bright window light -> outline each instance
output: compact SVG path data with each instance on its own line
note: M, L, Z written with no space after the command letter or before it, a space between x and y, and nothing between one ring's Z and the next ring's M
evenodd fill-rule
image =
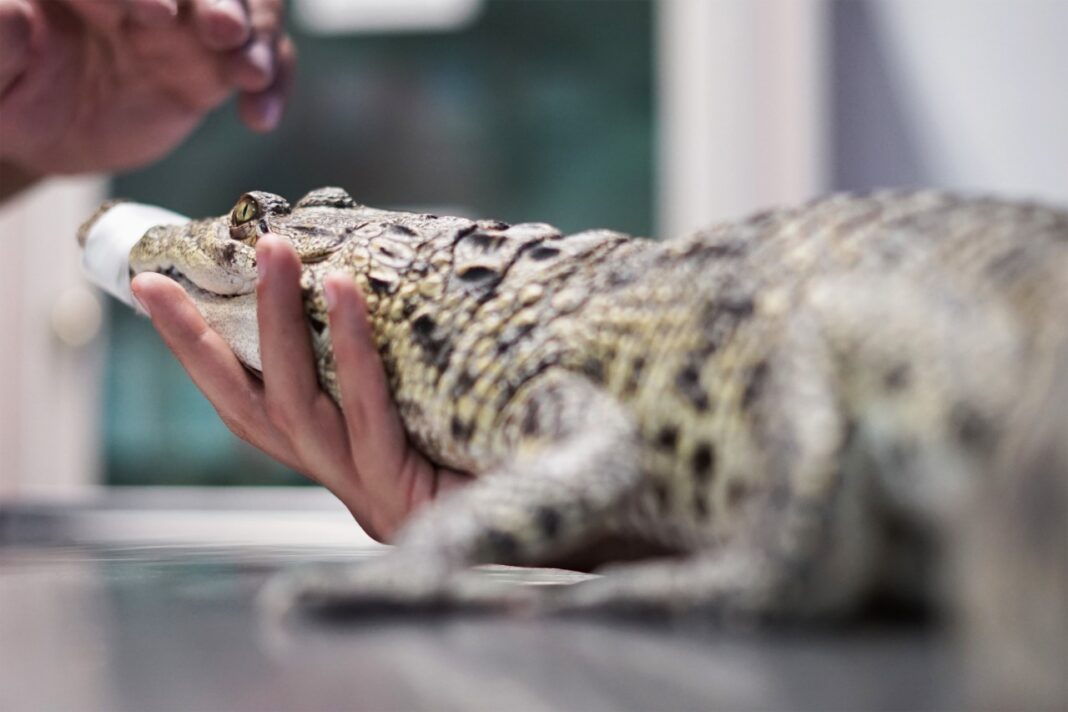
M309 32L326 35L396 32L444 32L458 30L474 21L481 11L485 0L296 0L294 5L296 21Z

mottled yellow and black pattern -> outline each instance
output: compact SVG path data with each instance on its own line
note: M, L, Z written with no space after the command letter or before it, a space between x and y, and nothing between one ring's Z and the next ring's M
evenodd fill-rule
M525 564L550 561L604 535L643 540L689 554L688 560L648 564L559 595L554 606L582 608L628 606L803 614L841 609L877 586L920 594L933 583L922 574L972 486L994 469L1014 428L1019 395L1068 366L1058 345L1068 343L1068 213L1044 206L922 192L831 197L798 207L775 210L670 241L654 242L603 230L564 235L552 227L382 211L358 205L342 190L314 190L292 206L276 195L249 192L227 216L149 231L131 253L132 271L161 270L182 279L210 319L251 367L259 366L253 300L255 240L268 229L291 240L305 263L302 283L323 386L337 393L322 286L327 273L348 272L366 295L372 324L403 421L417 445L436 461L480 475L478 482L413 518L392 556L350 575L303 581L302 596L321 601L449 599L473 595L458 572L466 565L490 561Z

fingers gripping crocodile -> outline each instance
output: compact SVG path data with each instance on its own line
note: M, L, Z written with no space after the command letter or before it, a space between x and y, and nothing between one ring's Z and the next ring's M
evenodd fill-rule
M150 229L130 253L131 272L161 271L178 279L247 365L259 368L255 310L255 240L267 230L289 239L300 254L306 310L322 385L337 396L322 284L327 273L347 271L362 289L395 400L412 439L433 460L480 475L475 483L414 517L383 562L341 576L307 577L293 595L326 604L390 598L439 601L468 596L461 570L478 563L541 564L603 537L617 535L654 542L684 557L648 563L573 588L554 600L561 607L713 608L723 612L804 615L840 610L878 586L925 587L914 564L938 549L924 543L950 521L972 483L987 476L1013 436L1018 395L1064 367L1068 304L1068 212L1036 205L922 192L833 197L658 243L603 230L564 235L552 227L383 211L358 205L340 188L313 190L293 206L277 195L248 192L227 216Z

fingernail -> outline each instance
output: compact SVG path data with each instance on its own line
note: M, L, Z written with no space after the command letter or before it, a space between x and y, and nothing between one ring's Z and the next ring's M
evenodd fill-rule
M272 129L276 127L281 119L282 111L282 99L276 94L267 94L258 98L257 103L256 112L259 118L261 127L266 130Z
M132 5L133 13L137 21L147 27L157 28L167 25L177 17L178 11L177 4L172 0L143 0Z
M333 312L338 303L339 297L337 285L331 281L327 280L324 286L325 297L328 307L328 311Z
M246 59L256 70L266 78L273 76L273 67L274 63L272 50L269 42L264 39L258 39L252 43L246 51Z
M222 48L236 48L247 41L251 30L246 13L242 4L239 0L216 0L212 5L212 10L215 14L209 21L209 31L214 41Z
M260 244L257 249L256 260L256 265L258 280L263 281L264 280L267 272L267 262L269 258L269 246Z
M131 293L136 303L140 309L147 316L151 319L151 313L147 305L143 300L137 289L131 286Z
M212 0L212 5L215 10L224 12L242 20L245 18L245 12L240 0Z

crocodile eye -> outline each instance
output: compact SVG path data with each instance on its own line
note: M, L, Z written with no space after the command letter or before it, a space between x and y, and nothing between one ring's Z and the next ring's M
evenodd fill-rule
M237 203L232 212L232 218L235 225L246 223L258 217L259 213L259 207L256 201L252 198L246 196Z

